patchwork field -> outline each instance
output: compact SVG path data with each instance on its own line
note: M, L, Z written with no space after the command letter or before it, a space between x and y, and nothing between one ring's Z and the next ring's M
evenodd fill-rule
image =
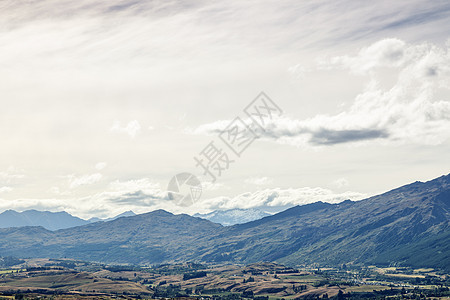
M308 298L330 298L342 295L349 297L363 296L388 297L395 295L412 296L418 293L432 293L437 297L449 295L448 288L449 276L432 269L421 270L367 267L353 267L318 269L314 268L294 268L268 262L248 265L204 265L192 263L152 266L154 267L107 265L61 259L56 260L46 259L38 260L27 260L23 264L2 270L0 274L0 296L4 299L23 296L29 299L103 299L121 298L125 299L146 298L191 298L214 299L249 299L266 300Z

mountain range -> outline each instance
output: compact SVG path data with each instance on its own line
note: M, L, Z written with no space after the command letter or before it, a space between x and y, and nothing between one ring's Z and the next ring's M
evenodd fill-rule
M0 256L70 258L111 263L152 264L190 261L224 263L249 263L261 261L273 261L293 265L317 263L321 265L355 264L400 265L440 268L450 270L450 174L427 182L415 182L374 197L354 202L348 200L338 204L332 204L319 202L291 208L279 213L246 223L226 227L204 219L183 214L177 215L161 210L129 217L53 231L40 227L0 228Z
M106 222L114 220L121 217L128 217L137 215L132 211L126 211L113 217L101 219L102 218L93 217L87 220L74 216L64 211L58 212L31 210L27 210L22 212L18 212L13 210L7 210L0 214L0 228L32 226L41 226L49 230L54 230L65 229L73 227L80 226L96 222ZM271 214L255 208L248 209L216 210L206 214L195 214L194 216L227 226L249 222L271 215Z
M220 211L222 210L217 210L207 214L194 214L193 216L209 220L215 223L218 223L227 226L245 223L263 218L272 215L256 208L252 208L250 209L234 209L226 210Z
M54 230L63 229L85 225L90 223L103 221L104 222L111 221L121 217L135 216L135 213L131 211L127 211L114 217L105 219L93 218L86 220L73 216L66 212L53 212L47 211L27 210L22 212L18 212L13 210L7 210L0 214L0 228L34 226L41 226L49 230Z

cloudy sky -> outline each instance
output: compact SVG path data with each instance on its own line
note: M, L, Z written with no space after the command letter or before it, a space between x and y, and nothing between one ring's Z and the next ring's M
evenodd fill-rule
M450 5L447 1L286 1L264 0L255 1L81 0L0 1L0 211L34 209L57 211L64 210L81 217L106 217L130 210L140 213L162 208L177 213L207 212L216 209L259 207L269 209L317 201L338 202L348 199L357 200L418 180L426 181L450 172ZM233 161L214 183L193 160L212 142L224 151L229 151L217 136L236 116L249 123L243 110L262 90L282 109L282 114L270 120L263 129L248 125L259 136L239 157L228 154ZM167 185L173 176L182 172L192 173L203 182L203 196L190 207L179 207L167 197Z

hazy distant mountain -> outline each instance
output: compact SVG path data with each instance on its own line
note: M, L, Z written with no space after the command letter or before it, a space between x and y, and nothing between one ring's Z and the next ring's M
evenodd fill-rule
M103 219L100 221L108 222L106 221L111 221L117 219L121 217L128 217L137 215L132 211L130 210L128 211L126 211L114 217L110 218Z
M179 251L183 252L186 246L193 247L199 238L211 235L223 226L210 221L185 215L174 215L163 210L158 210L152 212L131 217L121 218L107 222L99 222L77 227L55 231L50 231L40 227L25 227L0 229L0 256L33 257L66 257L79 258L84 257L88 260L111 262L146 263L160 263L174 258Z
M34 226L41 226L49 230L67 229L72 227L84 225L94 222L103 221L110 221L122 217L134 216L136 214L131 211L127 211L114 217L106 219L93 218L86 220L73 216L66 212L55 212L31 210L27 210L23 212L19 212L12 210L7 210L0 214L0 228Z
M160 210L149 213L55 231L50 231L40 227L28 227L0 229L0 256L39 257L68 257L89 260L119 263L152 263L190 261L251 263L261 261L274 261L295 265L306 263L333 264L352 263L409 265L419 267L438 267L450 270L450 174L425 183L417 182L398 188L378 196L355 202L347 201L338 204L316 203L291 208L280 213L247 223L225 227L210 221L186 215L176 215Z
M89 223L89 222L80 218L73 216L66 212L52 212L46 211L28 210L23 212L19 212L12 210L7 210L0 214L0 228L14 227L31 226L41 226L47 229L52 230L62 229L71 227L84 225Z
M264 217L272 215L258 209L231 209L229 210L222 210L224 211L217 210L207 214L196 214L192 216L209 220L215 223L218 223L227 226L245 223L263 218Z

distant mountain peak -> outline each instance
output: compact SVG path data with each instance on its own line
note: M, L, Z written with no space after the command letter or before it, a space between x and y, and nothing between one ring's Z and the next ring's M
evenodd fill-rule
M114 218L125 217L133 216L137 215L131 210L127 210L129 211L126 211L120 214L115 216Z
M132 211L126 211L112 218L102 219L94 217L86 220L73 216L65 211L54 212L48 211L40 211L35 209L31 209L20 212L9 209L0 214L0 228L2 228L32 226L40 226L49 230L56 230L69 228L88 224L96 222L102 222L111 221L123 217L129 217L137 215Z
M196 217L206 219L211 221L217 223L227 226L245 223L263 218L263 217L272 215L259 209L255 208L246 209L236 208L237 209L223 210L218 210L205 214L196 214L192 216Z
M136 215L133 211L129 210L112 217L103 219L102 219L95 217L91 218L88 220L90 223L97 222L106 222L118 219L119 218L125 217L129 217L136 216Z
M163 209L157 209L159 210L155 210L148 213L148 214L157 215L173 215L172 213L167 211Z
M0 228L16 227L31 226L41 226L49 230L55 230L68 228L87 224L90 222L71 215L65 211L57 212L44 211L40 211L33 209L22 211L21 213L13 210L7 210L0 214Z

